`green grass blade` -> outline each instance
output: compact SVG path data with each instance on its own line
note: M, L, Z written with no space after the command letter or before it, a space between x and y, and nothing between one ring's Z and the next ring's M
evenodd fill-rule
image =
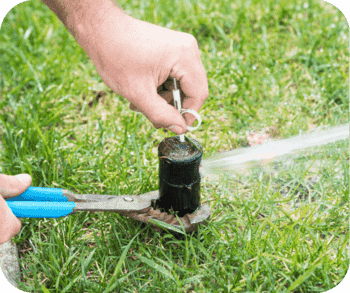
M312 266L301 276L292 284L288 287L287 292L290 292L302 284L305 280L309 278L318 266L322 264L323 260L323 256L319 258L316 263Z
M110 282L111 285L103 292L106 293L111 291L109 290L113 290L112 287L115 288L115 286L117 286L119 282L119 280L118 280L121 273L121 269L126 257L127 253L128 252L131 245L134 240L139 234L138 232L138 234L133 237L133 238L128 244L125 248L118 262L114 272L113 275L113 276ZM116 280L117 284L114 283Z
M176 227L174 227L174 226L158 220L154 219L150 220L149 222L154 224L161 228L163 228L167 230L170 230L175 232L180 233L184 235L187 234L184 231Z
M169 278L173 281L175 281L175 279L171 273L171 272L167 270L163 267L154 262L153 261L138 254L136 254L141 260L152 268L156 270L162 274Z
M184 136L191 144L195 146L195 148L199 150L200 152L201 150L188 136L184 135Z
M72 281L70 281L68 285L64 288L63 287L62 293L69 292L71 291L67 291L80 279L81 279L82 276L81 275L77 277Z
M32 121L33 124L35 129L36 129L38 134L42 140L48 154L52 162L54 161L53 153L52 152L42 132L39 127L35 121Z
M50 291L42 284L40 284L43 291L43 293L50 293Z

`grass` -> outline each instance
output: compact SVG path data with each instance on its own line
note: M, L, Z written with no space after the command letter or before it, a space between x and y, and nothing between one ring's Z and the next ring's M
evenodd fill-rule
M82 212L60 219L22 219L23 229L14 239L19 249L22 278L18 288L31 292L142 292L325 292L341 282L349 266L349 205L349 171L348 141L323 149L275 173L238 175L237 180L223 179L218 185L202 180L202 202L210 205L212 213L208 226L200 226L198 234L178 239L166 232L157 232L116 214ZM323 125L336 125L348 122L348 66L349 62L348 41L349 29L345 18L340 11L323 1L227 1L189 0L177 2L176 8L165 1L123 1L122 8L136 17L156 24L191 33L197 38L209 81L210 95L200 112L203 119L202 127L188 135L199 141L204 149L204 158L221 151L248 145L246 132L274 125L279 137L283 138ZM62 187L78 193L141 194L158 188L157 144L171 134L153 128L145 117L129 110L127 101L109 90L98 76L91 61L53 14L37 0L17 5L5 18L0 33L0 118L1 166L5 174L29 173L33 178L33 186Z

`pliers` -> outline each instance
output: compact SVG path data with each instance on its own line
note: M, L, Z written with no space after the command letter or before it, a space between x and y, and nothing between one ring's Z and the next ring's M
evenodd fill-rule
M183 225L185 232L191 232L197 230L197 226L202 223L210 217L210 209L207 204L200 206L194 213L178 218L174 215L155 209L155 202L159 197L159 191L153 191L140 195L123 195L119 196L111 195L87 194L75 194L68 190L57 188L29 187L25 192L18 196L5 199L15 216L21 218L57 218L65 216L78 211L92 211L115 212L144 223L157 227L154 220L160 221L181 230ZM182 225L178 222L182 221Z

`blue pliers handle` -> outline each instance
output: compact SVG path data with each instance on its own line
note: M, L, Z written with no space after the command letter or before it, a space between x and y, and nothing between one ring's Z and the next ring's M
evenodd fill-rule
M152 221L156 219L176 228L181 230L184 226L186 232L196 231L198 225L210 218L210 208L208 204L203 205L193 213L180 218L181 224L178 221L175 216L158 210L153 208L154 201L159 198L159 191L153 191L140 195L122 195L118 196L112 195L86 194L75 194L65 189L55 188L29 187L25 192L18 196L5 199L8 205L16 217L35 218L57 218L66 216L77 211L92 211L115 212L138 221L156 226Z
M77 211L102 211L117 212L123 214L140 211L151 206L151 200L158 198L158 192L151 192L140 196L130 195L119 196L111 195L100 195L96 194L78 195L73 193L68 190L57 188L29 187L25 192L18 196L5 199L8 205L16 217L37 218L57 218L66 216Z

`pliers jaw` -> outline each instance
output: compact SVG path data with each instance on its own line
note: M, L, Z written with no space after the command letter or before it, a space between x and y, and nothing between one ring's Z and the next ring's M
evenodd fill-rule
M210 207L206 204L201 206L194 212L190 214L186 214L182 217L178 217L173 214L170 214L166 212L163 212L156 207L156 200L159 199L159 191L153 191L144 195L146 196L150 196L151 200L151 205L152 206L138 212L138 214L126 215L127 216L133 218L138 221L149 224L155 227L159 226L152 220L156 220L168 224L172 227L167 226L172 232L176 232L178 230L188 233L196 231L198 229L198 225L203 224L209 219L210 215ZM171 229L173 227L176 229Z
M115 212L143 223L147 223L153 226L158 227L154 220L165 223L168 229L172 232L180 231L180 234L184 230L186 233L196 231L199 224L203 223L210 217L210 209L208 205L202 205L194 212L179 218L172 214L162 212L156 208L155 203L159 197L159 191L154 191L139 195L123 195L117 196L109 195L87 194L83 195L75 194L66 189L30 187L24 193L17 197L6 199L7 203L16 217L35 218L56 218L68 215L78 211L90 211Z
M207 204L200 206L194 213L188 214L178 218L175 215L160 211L156 206L156 200L159 199L159 191L153 191L138 196L132 195L127 195L119 196L91 194L81 195L76 195L67 190L64 190L64 194L68 199L68 201L75 201L77 206L77 210L82 211L98 211L115 212L124 216L131 218L140 222L149 224L154 227L159 227L153 220L160 221L174 227L174 231L184 228L186 233L192 232L197 230L199 224L203 224L210 216L210 209ZM182 225L178 222L181 221Z

